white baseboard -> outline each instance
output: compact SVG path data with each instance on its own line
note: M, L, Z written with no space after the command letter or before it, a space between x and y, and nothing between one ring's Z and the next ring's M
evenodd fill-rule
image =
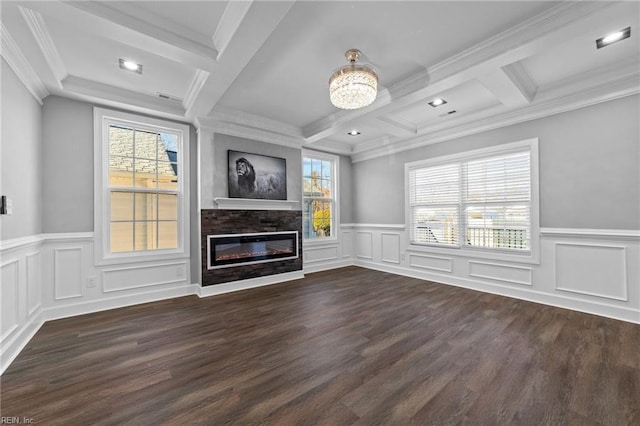
M355 260L354 265L366 268L433 282L439 284L451 285L464 288L528 301L610 318L640 324L640 311L634 309L593 301L587 301L554 294L550 294L529 289L522 289L498 284L488 283L460 277L428 272L424 272L402 267L392 266L364 260Z
M304 264L304 272L305 274L340 268L350 266L352 266L354 263L352 259L344 259L342 260L336 260L325 262L320 262L308 264Z
M207 286L198 286L198 294L200 298L221 294L248 289L281 283L304 278L304 271L294 271L285 273L249 279Z
M43 311L44 320L46 321L59 319L130 306L174 298L197 294L197 290L194 285L183 285L165 289L147 291L135 294L130 294L83 302L78 302L60 306L55 306L47 308Z
M38 331L44 323L43 314L41 308L38 308L31 316L29 320L22 326L8 342L3 342L2 346L0 349L0 375L2 375Z

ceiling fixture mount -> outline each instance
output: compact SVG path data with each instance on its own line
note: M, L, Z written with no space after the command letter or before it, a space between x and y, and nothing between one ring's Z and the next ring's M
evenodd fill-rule
M140 64L135 63L135 62L119 58L119 67L122 69L140 74L142 74L142 65Z
M431 106L435 108L436 107L443 105L447 103L447 101L442 98L437 98L428 103Z
M361 54L360 50L354 49L350 49L345 54L348 65L333 73L329 81L330 100L332 104L338 108L349 110L359 109L368 106L376 99L378 78L376 73L370 68L366 66L356 64Z
M608 46L614 43L630 37L630 33L631 27L626 28L618 31L596 40L596 45L598 49Z
M354 129L347 133L348 135L353 136L357 136L361 134L361 132L358 132L360 131Z

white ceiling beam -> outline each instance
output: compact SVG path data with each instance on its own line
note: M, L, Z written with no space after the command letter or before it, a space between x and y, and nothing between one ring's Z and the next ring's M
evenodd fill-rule
M524 92L524 88L519 85L507 73L503 67L478 77L478 81L486 88L504 105L508 107L518 107L526 105L530 103L532 99L528 93Z
M67 77L68 73L61 57L50 34L46 24L40 13L18 5L19 10L27 24L45 58L47 64L55 79L57 89L62 89L62 81Z
M187 116L193 114L193 110L195 103L210 75L209 72L197 69L191 82L184 99L183 104L186 112L185 113Z
M218 52L217 59L219 60L225 51L246 15L251 5L253 0L230 0L227 4L212 39L214 45Z
M353 154L353 150L351 145L347 143L339 141L329 139L325 139L320 142L312 145L303 144L303 149L306 148L317 150L321 150L325 152L329 152L335 154L349 156Z
M25 7L62 21L80 31L117 42L156 54L179 63L187 64L200 69L210 71L215 68L217 52L213 47L207 46L181 35L122 12L102 2L88 1L58 2L52 1L43 2L21 2Z
M633 10L634 4L627 5L622 2L564 2L483 42L390 87L389 91L394 103L375 103L366 108L347 113L331 115L307 126L303 131L307 140L314 141L327 137L339 130L350 121L366 115L380 116L438 94L468 81L490 73L543 51L548 47L582 34L602 19L599 13L608 8L628 7Z
M393 117L389 115L378 116L375 120L366 120L377 128L395 136L402 137L407 137L415 135L417 132L417 126L413 123L400 117Z
M354 147L353 162L358 162L458 138L549 116L633 95L640 94L640 61L637 57L627 61L597 69L539 88L533 102L523 107L509 110L502 106L498 107L493 111L479 111L468 116L462 116L445 124L441 123L420 129L418 135L412 138L393 141L380 141L368 146L364 144ZM498 108L502 108L505 112L499 114Z
M371 112L379 109L391 103L391 96L389 90L385 88L379 89L376 99L373 104L366 108L350 111L344 110L340 110L329 116L310 124L302 129L303 134L305 137L305 142L311 144L319 141L335 133L349 124L356 119L367 115Z
M252 2L225 48L225 54L220 59L212 78L207 79L189 111L187 117L190 121L197 117L206 117L231 85L275 29L295 2L291 1L260 2Z
M6 28L3 23L0 23L0 54L5 60L19 79L41 106L43 103L43 99L50 94L40 78L26 58L9 32Z

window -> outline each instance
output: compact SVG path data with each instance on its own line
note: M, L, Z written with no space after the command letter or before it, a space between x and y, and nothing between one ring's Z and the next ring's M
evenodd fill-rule
M450 248L494 249L526 254L532 251L532 235L537 229L537 140L529 140L473 152L412 163L406 165L408 205L408 225L411 245Z
M113 257L184 253L186 249L185 238L188 233L188 186L185 180L187 176L189 131L187 126L164 121L95 108L96 140L96 185L100 185L96 192L96 223L102 225L99 237L102 249L101 258L106 259Z
M304 151L303 156L303 237L308 240L335 239L337 232L337 207L336 203L337 197L337 177L336 166L338 157L326 154Z

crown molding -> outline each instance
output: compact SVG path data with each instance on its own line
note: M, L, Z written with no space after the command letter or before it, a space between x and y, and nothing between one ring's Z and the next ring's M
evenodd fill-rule
M63 91L60 96L76 95L76 97L94 100L101 102L116 103L127 109L135 109L150 113L160 114L174 119L183 120L185 112L180 103L164 101L157 97L136 92L118 87L101 83L75 76L69 75L63 82Z
M40 105L43 105L43 99L50 94L46 87L24 55L4 24L0 22L1 48L0 53L5 60L20 80Z
M228 123L255 129L264 130L275 133L294 138L303 138L300 128L275 120L253 114L218 105L212 111L209 117L216 121Z
M322 151L327 152L334 154L344 155L349 156L353 153L352 148L350 144L338 141L327 139L325 139L312 145L303 144L302 149L309 149Z
M183 104L187 116L190 116L193 112L193 108L198 97L200 95L205 84L211 73L203 70L197 69L191 82L184 99Z
M206 131L223 134L270 143L278 145L296 148L301 148L304 140L300 137L296 137L282 134L267 130L221 121L211 117L196 117L194 124L199 132Z
M56 81L57 88L62 89L62 82L68 75L66 68L52 38L42 15L38 12L21 6L17 6L27 24L45 58L45 60Z
M245 17L245 16L252 4L253 0L245 0L243 1L229 1L226 6L212 39L213 44L218 52L216 59L220 60L226 49Z
M570 111L640 93L640 71L628 72L634 66L632 61L615 72L611 70L608 74L610 79L593 85L593 78L603 79L603 75L597 70L587 73L589 77L572 83L571 93L567 93L563 86L554 84L551 88L541 88L538 92L535 103L528 106L501 114L466 123L455 122L447 128L428 133L429 129L424 130L424 134L408 139L398 140L383 145L379 143L375 148L367 149L365 144L355 147L352 162L359 162L424 146L475 134Z

